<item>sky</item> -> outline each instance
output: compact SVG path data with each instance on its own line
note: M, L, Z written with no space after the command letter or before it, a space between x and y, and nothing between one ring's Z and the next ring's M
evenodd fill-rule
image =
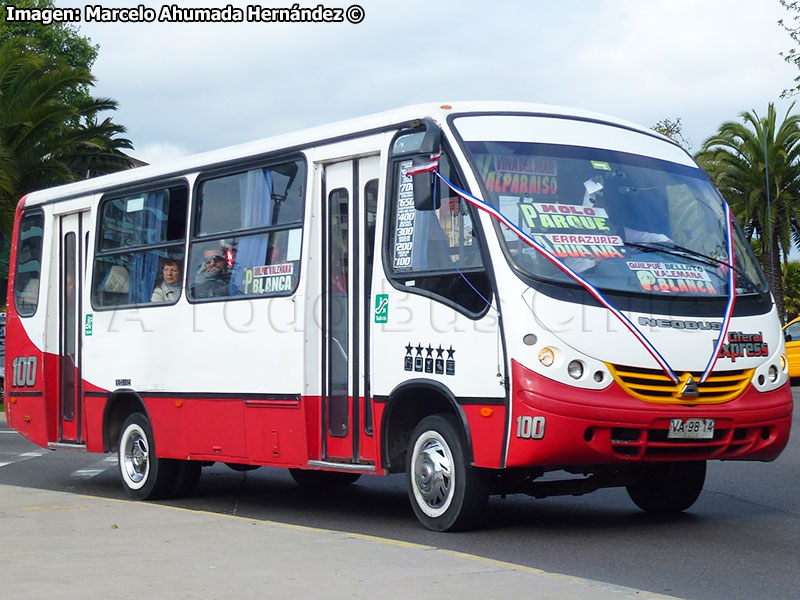
M775 102L781 118L792 103L779 97L800 72L778 55L794 44L776 21L790 16L777 0L403 0L355 0L364 9L361 23L177 22L126 23L78 22L79 31L101 47L93 71L97 81L94 93L120 102L114 120L126 126L137 158L152 163L305 128L421 102L453 102L459 100L514 100L571 106L616 116L650 127L663 118L680 118L693 152L726 120L736 120L745 109L764 115L769 102ZM134 0L92 2L107 8L146 6L160 10L165 3ZM179 2L180 7L246 7L248 2L213 0L206 2ZM299 5L347 9L350 0L317 0ZM85 9L86 2L54 0L57 7ZM259 6L291 8L294 3L263 0Z

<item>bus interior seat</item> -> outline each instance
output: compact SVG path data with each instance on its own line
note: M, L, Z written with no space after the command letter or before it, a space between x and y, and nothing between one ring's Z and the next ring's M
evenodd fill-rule
M128 303L130 284L130 276L127 268L120 265L112 265L105 279L101 285L100 289L102 296L102 304L106 306L111 305L119 305Z

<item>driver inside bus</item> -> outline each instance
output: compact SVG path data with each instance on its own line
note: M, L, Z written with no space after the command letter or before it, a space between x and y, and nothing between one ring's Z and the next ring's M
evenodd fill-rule
M228 271L228 266L224 251L220 248L209 248L203 251L203 263L198 273L192 286L192 294L194 298L200 298L221 297L229 295L229 289L230 275Z
M596 209L603 209L608 213L609 221L615 226L625 242L640 243L667 242L673 241L668 235L654 231L647 231L652 228L648 221L657 220L656 212L662 212L665 205L665 199L655 188L640 190L632 186L622 187L616 193L610 188L606 189L602 177L595 177L584 182L585 192L583 203L583 207L590 207Z
M583 209L591 208L605 214L610 229L609 233L621 237L623 243L639 244L672 242L670 236L664 233L648 230L659 228L650 226L661 220L658 216L666 211L666 199L654 188L639 190L631 186L619 186L618 182L600 176L596 176L584 182L585 191L582 205ZM563 262L578 273L589 270L604 260L596 257L565 258ZM617 171L613 176L623 179L625 175ZM665 213L663 220L667 224L668 219Z

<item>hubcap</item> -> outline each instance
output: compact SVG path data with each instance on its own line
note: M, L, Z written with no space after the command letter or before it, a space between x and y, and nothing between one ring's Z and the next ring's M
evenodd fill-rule
M125 473L130 481L134 486L143 482L148 474L149 468L149 450L147 440L142 431L137 427L132 427L125 442L124 453L124 467Z
M453 466L452 455L448 446L437 432L432 431L419 438L415 448L415 454L413 464L414 471L413 475L414 491L420 507L429 516L435 517L444 513L450 505L454 489Z

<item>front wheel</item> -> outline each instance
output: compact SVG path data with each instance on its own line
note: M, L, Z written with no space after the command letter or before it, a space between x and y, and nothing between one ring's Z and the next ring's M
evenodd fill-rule
M412 434L407 455L406 470L409 496L415 514L425 527L434 531L451 531L468 529L474 526L482 514L488 499L488 486L486 472L469 465L459 426L451 415L433 415L422 420Z
M638 480L626 488L630 497L637 506L647 512L657 514L675 513L684 511L694 504L701 492L704 484L706 473L706 462L701 460L696 462L685 462L663 463L648 465Z
M166 459L160 459L156 456L154 440L151 426L146 416L141 413L133 413L124 421L119 440L118 459L122 483L129 496L137 500L158 499L171 495L174 491L178 470L176 462Z

